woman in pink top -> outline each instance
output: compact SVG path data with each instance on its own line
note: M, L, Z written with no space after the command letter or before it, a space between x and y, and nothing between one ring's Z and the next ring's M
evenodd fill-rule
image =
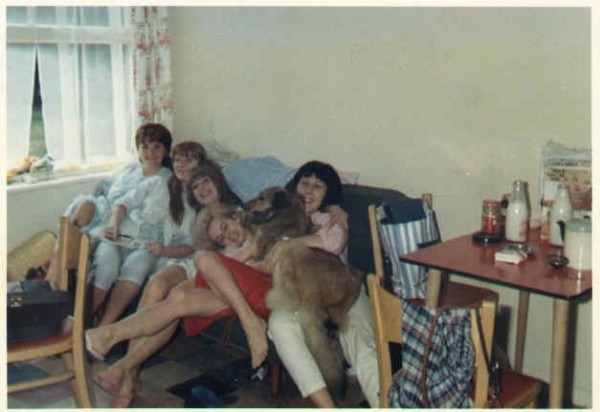
M312 160L301 167L286 188L299 194L303 199L306 213L310 214L311 220L318 230L312 234L291 241L302 241L310 246L321 248L338 255L345 261L348 232L346 227L332 221L331 206L340 205L342 185L338 174L330 165ZM304 397L309 397L317 407L336 407L316 362L305 342L303 332L296 314L285 310L273 310L269 316L268 335L273 342L284 365ZM348 313L349 325L340 331L340 342L346 359L354 370L363 392L371 407L377 407L378 376L375 341L371 325L371 317L369 301L364 289Z

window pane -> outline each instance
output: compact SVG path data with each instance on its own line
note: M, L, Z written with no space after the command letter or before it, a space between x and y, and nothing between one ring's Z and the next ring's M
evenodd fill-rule
M31 130L29 152L31 156L43 157L47 152L45 140L44 123L42 113L42 101L40 89L39 74L37 60L36 61L35 75L34 82L34 87L33 104L31 124Z
M99 160L116 155L113 108L112 66L111 61L110 46L104 45L84 45L82 66L83 78L82 84L84 96L84 121L86 132L85 153L89 156L89 160Z
M35 24L46 25L56 25L56 7L36 7L35 20Z
M27 23L27 7L7 7L6 11L6 15L7 23L16 24L23 24Z
M109 26L108 11L107 7L82 7L82 25L89 26L102 26L107 27Z

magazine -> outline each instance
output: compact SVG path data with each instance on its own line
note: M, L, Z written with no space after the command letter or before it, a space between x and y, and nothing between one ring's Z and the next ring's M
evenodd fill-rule
M542 207L542 224L548 218L557 190L559 183L565 183L569 188L571 202L575 217L591 217L592 203L592 179L591 166L592 158L591 149L583 149L569 148L550 140L542 150L542 155L540 165L540 203Z

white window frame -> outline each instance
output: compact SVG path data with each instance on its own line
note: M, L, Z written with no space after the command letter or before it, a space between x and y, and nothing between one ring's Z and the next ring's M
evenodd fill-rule
M68 122L63 122L61 133L64 162L56 163L55 176L61 176L60 168L67 166L70 172L61 174L78 174L89 169L97 169L106 170L106 165L113 166L135 158L135 150L133 142L134 123L132 60L131 53L123 52L126 47L133 47L133 40L128 22L128 12L127 8L107 7L110 27L87 26L34 25L36 7L27 7L27 24L6 23L6 44L30 44L34 46L52 44L57 45L59 56L75 45L106 45L110 46L112 93L112 112L114 123L115 152L106 159L91 161L89 145L83 144L91 135L89 122L80 121L80 128L66 126ZM86 79L86 67L80 63L77 67L60 65L61 91L63 97L61 104L63 118L80 112L85 120L90 110L82 99L80 108L74 100L64 98L75 94L83 95L87 88L82 86ZM60 13L66 15L67 7L56 7L57 21ZM21 159L7 159L7 165L16 164ZM81 49L81 61L85 61L86 47ZM75 72L81 71L82 83ZM7 133L7 146L11 135ZM7 131L12 126L7 123ZM125 97L129 95L129 103Z

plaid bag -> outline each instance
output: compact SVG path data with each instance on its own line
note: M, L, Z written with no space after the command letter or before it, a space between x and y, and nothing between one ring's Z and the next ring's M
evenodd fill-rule
M469 395L475 362L475 351L471 337L470 310L457 308L443 310L424 307L403 301L402 337L402 368L394 375L392 384L388 392L388 400L390 407L415 408L470 408L474 404Z
M434 213L421 199L414 199L406 198L383 204L377 208L377 222L385 258L391 270L389 278L391 289L396 295L404 299L424 298L426 292L427 276L427 268L419 265L402 262L399 256L439 242L440 238Z

